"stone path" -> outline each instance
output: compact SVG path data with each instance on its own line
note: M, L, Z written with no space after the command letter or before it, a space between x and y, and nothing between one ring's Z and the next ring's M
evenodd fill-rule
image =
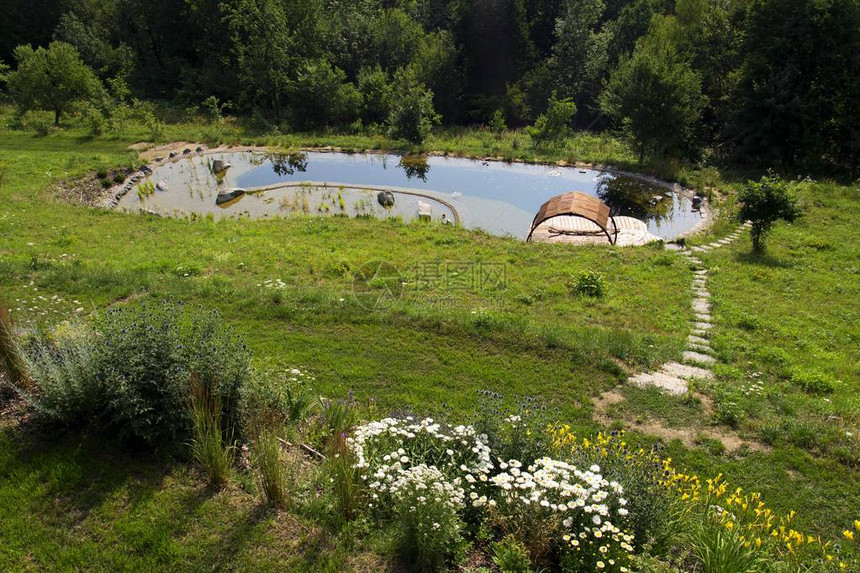
M709 251L730 244L738 238L742 232L750 227L750 222L746 222L733 232L723 239L707 244L679 250L679 254L683 256L695 267L692 288L693 296L692 307L695 319L691 326L690 333L687 339L687 348L682 355L681 362L670 362L663 364L658 371L640 373L629 378L629 382L640 387L653 386L671 394L680 395L688 393L690 381L699 380L710 380L714 377L712 369L716 362L710 343L710 331L713 325L711 313L710 294L707 288L708 272L703 262L695 254Z

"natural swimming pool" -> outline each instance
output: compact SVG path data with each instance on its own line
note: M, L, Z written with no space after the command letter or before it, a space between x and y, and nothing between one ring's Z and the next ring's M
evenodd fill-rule
M693 208L692 197L635 177L590 169L482 161L458 158L312 152L291 154L256 151L227 151L203 155L193 154L158 164L149 175L119 201L119 208L134 211L143 210L168 216L211 215L218 217L243 216L255 218L285 216L295 213L382 217L399 216L407 220L418 217L419 202L430 208L433 220L456 218L467 228L479 228L496 235L524 238L539 207L548 199L566 191L579 191L596 196L609 205L614 215L623 215L645 220L651 233L666 240L685 233L701 222L702 216ZM216 206L217 195L233 188L262 189ZM376 201L380 189L395 189L395 206L386 209ZM232 165L220 177L214 173L211 166L217 159Z

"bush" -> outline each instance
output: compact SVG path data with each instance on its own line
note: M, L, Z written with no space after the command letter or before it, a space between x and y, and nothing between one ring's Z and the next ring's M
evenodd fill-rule
M531 562L526 547L512 536L508 536L501 540L492 544L492 560L499 568L504 573L531 573Z
M29 378L24 361L14 337L11 313L0 299L0 398L6 392L16 388L29 387Z
M104 418L107 401L107 390L97 377L96 350L97 341L90 330L82 327L68 327L47 335L34 337L26 343L24 355L28 370L36 386L31 390L20 389L21 396L29 403L37 418L47 423L60 426L82 426L92 422L96 424Z
M423 142L439 119L433 107L433 93L417 80L414 71L402 69L395 74L390 102L390 111L388 119L389 136L394 139L403 139L416 144Z
M501 109L497 109L493 114L490 119L489 126L490 130L498 136L505 132L508 128L505 119L503 111Z
M577 110L575 103L570 98L558 100L554 91L548 102L548 108L546 113L540 115L533 126L526 128L536 147L552 142L557 142L568 136L570 132L570 125Z
M757 181L748 181L741 190L738 196L738 201L742 204L739 214L740 220L748 220L752 222L751 233L753 251L759 253L764 251L764 242L774 223L780 219L791 223L801 216L801 212L797 204L796 198L790 190L788 183L780 180L772 171Z
M582 272L573 279L570 285L571 290L578 295L599 298L604 296L606 290L603 276L596 272L588 270Z
M647 543L659 548L665 544L670 533L669 514L671 500L666 489L660 480L664 470L664 464L656 447L649 449L632 449L627 442L624 432L601 433L592 438L579 438L572 433L569 426L563 425L551 430L554 451L570 459L579 466L588 467L594 464L599 464L606 478L623 484L627 505L629 526L634 538L633 545L639 549Z
M93 328L81 326L36 339L25 346L25 358L32 373L34 388L32 392L20 392L36 413L50 422L62 425L88 425L116 432L120 437L139 440L152 445L177 439L189 439L194 421L189 411L191 374L196 373L206 382L208 394L220 404L222 423L225 429L236 427L240 392L250 373L249 352L224 329L217 312L189 311L177 304L163 303L132 308L121 307L111 310L96 320Z
M192 373L196 373L211 384L211 392L218 397L227 427L235 427L238 417L240 390L250 374L250 356L244 345L232 337L223 326L217 311L188 311L179 304L165 303L129 308L122 307L110 310L96 323L100 341L96 348L98 377L109 393L110 424L124 437L139 439L152 444L188 435L191 421L188 414L189 381Z

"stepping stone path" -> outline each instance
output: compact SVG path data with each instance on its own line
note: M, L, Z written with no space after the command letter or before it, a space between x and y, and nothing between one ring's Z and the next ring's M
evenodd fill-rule
M713 326L710 310L710 294L707 288L707 280L708 272L702 260L697 257L696 253L708 252L714 249L730 244L739 238L740 234L751 226L751 222L746 222L726 237L708 244L676 251L695 267L692 291L695 297L691 303L695 318L691 325L690 334L687 340L687 349L682 354L682 362L669 362L662 365L658 371L639 373L629 378L628 382L639 387L653 386L673 395L682 395L688 392L690 382L694 380L710 381L714 377L712 369L716 362L709 340L710 332Z

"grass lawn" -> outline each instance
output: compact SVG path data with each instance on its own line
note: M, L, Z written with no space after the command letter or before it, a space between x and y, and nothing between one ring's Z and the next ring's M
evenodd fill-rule
M680 356L689 328L692 270L677 256L657 248L569 248L530 244L447 227L360 219L296 217L262 221L188 221L124 214L61 203L49 191L56 181L136 162L128 146L148 136L132 127L126 135L91 138L73 128L41 138L24 131L0 129L0 292L19 326L33 328L95 313L111 305L170 298L217 308L245 338L261 368L303 366L315 375L317 392L337 398L352 390L360 401L375 399L380 411L450 412L463 420L473 412L477 390L536 395L576 429L595 432L592 398L619 386L629 374ZM854 518L860 505L860 370L857 329L860 292L857 189L826 183L797 184L807 216L793 226L777 226L766 257L750 257L748 239L702 256L711 271L718 380L700 389L712 404L701 404L620 386L628 399L612 414L620 420L655 418L670 426L732 431L761 445L760 451L742 450L727 454L708 441L690 449L674 441L668 450L678 465L703 476L723 472L733 484L761 492L773 508L798 511L801 527L833 538ZM249 482L212 494L178 453L129 453L84 434L36 437L10 418L0 426L0 569L78 568L235 569L379 570L391 552L384 534L343 528L327 521L331 501L323 497L301 512L275 514L260 509ZM559 149L536 153L522 134L495 135L473 130L446 133L428 141L424 148L465 154L629 164L633 158L626 146L609 138L579 135ZM255 136L237 126L168 125L164 139L390 149L391 141L363 136ZM400 270L405 283L401 300L389 309L370 311L352 296L352 276L366 261L387 260ZM482 285L423 285L420 269L431 263L462 269L492 263L505 269L505 281ZM572 293L571 278L588 269L603 275L608 294L597 300ZM713 174L681 169L675 175L711 185Z

